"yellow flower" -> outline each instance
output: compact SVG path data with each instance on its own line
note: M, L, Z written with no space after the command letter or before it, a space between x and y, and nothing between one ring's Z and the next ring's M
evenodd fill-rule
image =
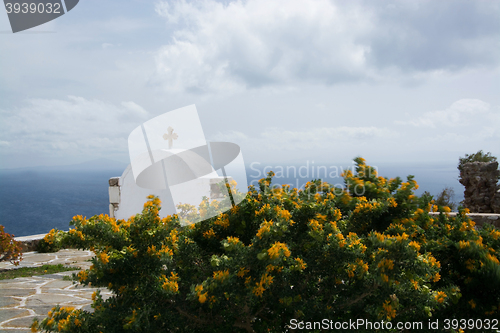
M476 306L476 302L475 304L474 299L473 301L472 299L468 302L472 309L474 309Z
M418 288L418 281L416 281L412 279L411 281L410 279L410 281L415 289L416 291Z
M388 300L386 300L383 305L383 308L385 313L383 315L388 319L386 320L390 320L396 316L396 310L392 308L391 302Z
M234 245L239 243L239 241L240 241L238 237L232 237L230 236L227 238L228 242L228 243L233 244L234 244Z
M497 264L497 265L500 264L499 260L494 256L489 253L486 255L489 260Z
M493 239L498 240L496 239L500 238L500 231L499 231L495 229L493 229L492 231L491 229L490 235Z
M291 215L289 211L285 209L279 209L279 211L277 213L278 217L280 217L286 220L287 221L289 221L291 217ZM278 205L277 208L279 208Z
M298 267L302 270L306 269L307 266L305 262L300 258L295 258L295 260L297 263Z
M470 246L470 245L469 241L459 241L459 247L462 249L466 247Z
M87 280L88 276L88 272L84 270L83 270L78 273L79 281L82 282L86 280Z
M409 246L414 247L417 252L419 251L421 247L418 242L414 241L411 241L409 244Z
M207 295L208 293L206 292L199 295L199 302L203 304L206 300L207 299Z
M238 272L237 275L237 276L241 278L244 277L245 274L249 272L249 269L245 269L244 267L241 267Z
M160 281L163 281L162 288L167 291L177 293L178 291L178 285L177 281L179 278L177 274L172 272L171 273L171 277L169 278L164 275L163 274L161 278L160 276Z
M309 222L309 228L310 226L313 231L319 231L323 230L323 225L318 222L318 221L314 219L310 219Z
M291 254L286 244L276 241L267 251L270 258L273 259L277 259L280 255L280 251L282 250L284 255L288 258Z
M368 264L363 262L364 261L360 259L356 259L356 261L358 265L361 269L363 273L366 273L367 272L369 268Z
M101 252L99 256L101 260L104 264L107 264L109 261L109 255L105 252Z
M383 242L385 240L386 236L383 234L376 232L374 233L377 239L381 242Z
M256 286L253 290L253 293L257 296L262 296L262 295L265 290L265 289L261 284L257 284L257 288Z
M225 270L223 271L217 271L213 272L213 277L214 279L222 282L223 281L229 277L229 270Z
M273 283L273 276L269 275L267 274L269 273L265 273L265 274L261 276L261 279L260 284L268 286Z
M206 238L211 238L216 236L214 231L212 228L207 231L203 233L203 237Z
M173 256L173 252L168 246L164 245L163 244L161 249L160 249L158 253L161 254L165 254L171 256Z
M273 225L273 221L272 220L270 221L264 220L264 221L260 226L259 231L258 229L257 235L259 238L263 238L262 237L265 233L270 232L271 226Z
M151 245L153 246L148 246L147 253L151 255L154 255L156 253L156 249L155 245Z
M219 225L225 228L229 227L230 223L227 214L221 214L221 215L217 217L216 221L214 223L215 225ZM234 206L237 207L239 206Z
M439 302L437 303L443 303L445 299L447 296L445 292L440 291L439 290L435 296L434 295L435 299Z
M349 278L353 278L355 274L356 266L355 264L348 264L348 266L347 270Z
M389 207L393 207L393 208L397 207L397 204L394 198L390 197L392 198L388 198L387 201L389 205Z
M378 267L383 269L381 270L384 271L387 267L387 269L392 270L394 267L394 261L390 259L383 259L378 263Z
M118 225L117 225L115 220L112 220L111 223L112 231L114 232L118 232L119 230L119 229Z
M38 330L38 324L39 324L37 320L35 320L32 324L30 328L31 330L31 332L37 332Z
M62 331L65 327L67 323L67 319L61 319L58 323L58 331Z

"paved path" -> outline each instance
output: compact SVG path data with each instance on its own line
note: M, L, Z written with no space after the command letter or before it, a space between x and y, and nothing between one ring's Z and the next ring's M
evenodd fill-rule
M63 276L69 276L79 271L69 271L54 274L3 280L0 280L0 333L24 332L30 332L30 327L35 317L41 320L46 317L49 310L57 304L90 310L91 296L98 288L83 287L70 281L63 280ZM93 252L70 249L65 249L55 253L43 253L29 252L23 254L24 259L18 267L27 267L40 266L47 263L54 264L60 263L85 269L89 268L91 264L88 260L93 256ZM0 262L0 269L15 267L8 262ZM111 291L100 288L104 299L111 296Z

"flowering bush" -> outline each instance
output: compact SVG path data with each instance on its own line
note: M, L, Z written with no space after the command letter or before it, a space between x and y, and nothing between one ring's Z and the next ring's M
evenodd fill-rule
M74 217L68 238L75 246L96 251L92 267L76 276L82 284L109 288L115 295L104 301L98 292L93 297L94 312L60 310L32 326L49 331L86 332L285 332L292 319L311 321L331 320L344 321L363 319L374 321L426 321L431 318L498 318L500 311L500 267L497 254L500 247L500 232L490 226L477 230L463 209L456 217L448 216L449 208L437 206L425 198L419 199L412 193L418 186L411 175L406 180L381 178L362 158L356 158L356 172L345 172L346 191L317 180L307 183L303 191L286 186L271 187L273 173L260 180L258 188L251 187L245 200L227 212L197 223L181 226L179 215L159 218L160 200L149 196L142 213L125 221L102 215L90 218ZM205 200L199 212L185 206L182 215L200 219L197 215L220 206L217 202ZM430 211L441 211L438 217L429 216Z
M52 252L56 252L60 250L64 246L65 236L65 232L61 230L56 229L52 229L49 233L45 235L43 239L40 240L37 246L37 251L43 253Z
M21 242L14 240L14 235L9 234L4 231L4 226L0 224L0 261L4 261L9 260L15 265L19 265L20 260L22 260L22 253Z

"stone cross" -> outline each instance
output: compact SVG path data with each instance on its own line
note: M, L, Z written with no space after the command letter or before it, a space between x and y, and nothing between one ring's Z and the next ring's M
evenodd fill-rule
M173 133L173 128L169 126L166 133L163 136L164 140L168 140L169 148L170 149L172 148L173 140L176 140L178 137L179 136L175 133Z

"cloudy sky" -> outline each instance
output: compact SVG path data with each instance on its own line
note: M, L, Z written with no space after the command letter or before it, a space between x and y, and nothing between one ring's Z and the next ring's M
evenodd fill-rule
M240 144L246 164L256 162L274 165L310 161L340 165L359 155L373 163L446 163L455 166L459 156L482 149L500 157L500 1L372 1L289 0L201 1L82 0L71 12L51 22L23 32L12 34L5 9L0 12L0 168L71 164L104 158L128 162L127 137L134 128L157 115L191 104L196 105L208 140L225 140Z

